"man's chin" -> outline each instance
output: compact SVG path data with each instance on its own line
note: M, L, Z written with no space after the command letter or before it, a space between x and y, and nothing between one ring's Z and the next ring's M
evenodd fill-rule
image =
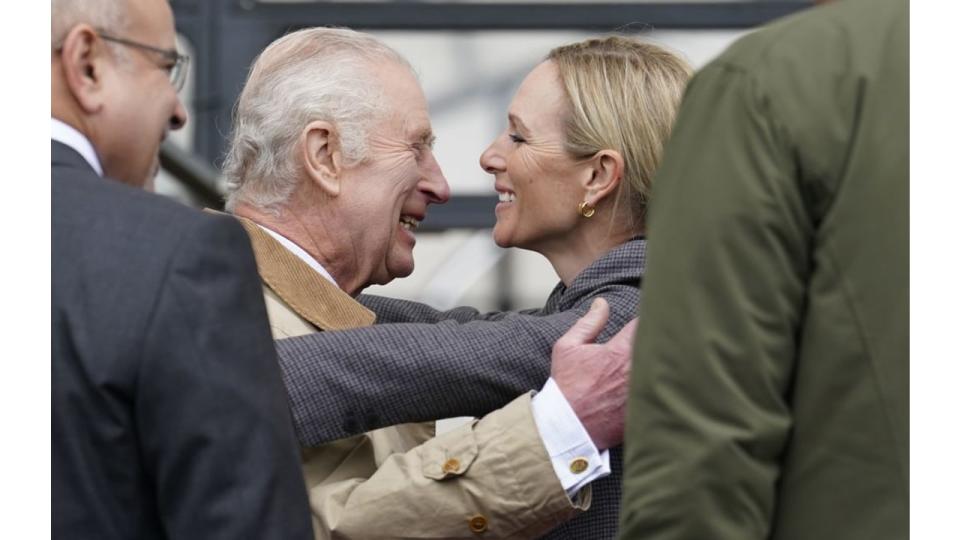
M410 276L414 269L414 261L411 253L407 256L399 260L389 261L386 268L388 276L388 281L399 278L404 278Z
M404 263L402 264L388 264L373 274L364 286L364 288L371 285L385 285L397 278L403 278L412 274L413 268L412 259L409 264Z
M391 269L389 273L389 280L400 278L404 278L409 276L413 273L414 267L412 263L408 266L406 266L399 269Z

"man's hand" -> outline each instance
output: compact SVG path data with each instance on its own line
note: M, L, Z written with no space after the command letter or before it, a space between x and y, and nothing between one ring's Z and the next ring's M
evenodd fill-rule
M628 381L631 362L630 354L637 323L635 319L622 328L613 338L603 345L593 343L606 324L609 317L609 306L605 300L598 298L593 303L589 312L577 321L553 346L551 375L599 450L607 449L621 444L623 438Z

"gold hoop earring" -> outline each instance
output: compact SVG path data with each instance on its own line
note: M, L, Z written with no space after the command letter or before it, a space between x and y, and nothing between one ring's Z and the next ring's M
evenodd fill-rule
M591 206L587 201L582 201L578 206L578 211L580 215L586 218L590 218L594 215L596 211L595 207Z

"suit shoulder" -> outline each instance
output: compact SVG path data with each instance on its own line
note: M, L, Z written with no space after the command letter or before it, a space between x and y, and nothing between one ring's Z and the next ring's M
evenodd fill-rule
M92 173L79 173L59 174L55 167L53 174L52 197L52 217L55 238L58 230L102 240L109 236L115 244L134 243L156 251L165 251L173 248L184 240L197 236L204 237L225 235L233 241L244 238L242 228L229 217L203 213L162 196L129 186L110 179L101 178Z

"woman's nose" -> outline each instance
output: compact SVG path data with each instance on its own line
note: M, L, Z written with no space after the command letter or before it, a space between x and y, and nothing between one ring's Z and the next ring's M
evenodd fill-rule
M498 148L499 136L498 139L494 140L480 156L479 163L482 169L489 174L495 174L504 170L505 164L505 160Z

